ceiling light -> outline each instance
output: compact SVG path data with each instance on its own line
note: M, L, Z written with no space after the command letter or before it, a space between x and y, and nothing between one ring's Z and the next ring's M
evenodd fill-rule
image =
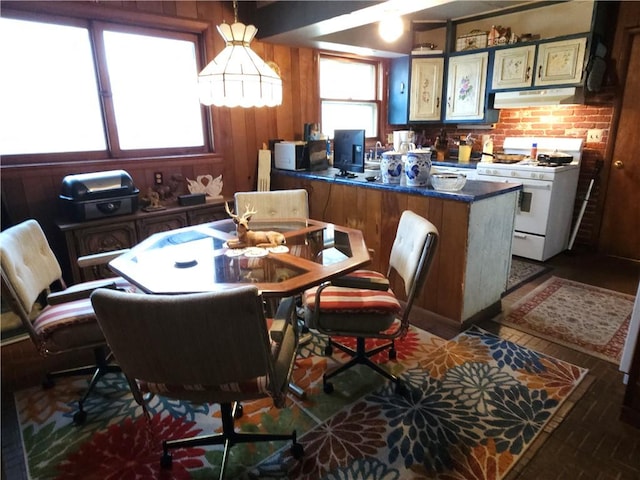
M250 47L250 43L257 32L257 28L252 25L245 25L237 21L237 2L234 0L234 22L231 26L225 23L216 27L226 43L225 47L200 73L198 77L200 102L205 105L210 105L230 107L251 107L276 106L282 104L282 80L273 68L265 63Z
M383 40L389 43L396 41L403 34L404 30L404 25L401 17L396 15L390 15L380 21L379 26L379 34Z

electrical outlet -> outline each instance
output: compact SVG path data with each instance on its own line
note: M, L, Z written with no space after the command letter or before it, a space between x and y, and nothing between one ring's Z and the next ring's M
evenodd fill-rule
M597 143L602 142L603 133L603 129L589 129L587 133L587 142L592 143Z
M154 172L154 181L155 185L162 185L163 183L163 176L162 172Z

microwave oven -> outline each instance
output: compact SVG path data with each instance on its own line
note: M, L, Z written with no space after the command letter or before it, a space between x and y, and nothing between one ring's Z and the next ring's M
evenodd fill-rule
M326 140L306 141L287 141L274 144L274 167L278 169L289 170L326 170L328 167L327 150L326 152L327 144Z

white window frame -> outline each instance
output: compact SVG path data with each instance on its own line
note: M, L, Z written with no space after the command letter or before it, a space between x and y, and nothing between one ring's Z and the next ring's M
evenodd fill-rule
M333 129L365 129L367 139L378 139L381 127L380 117L382 108L381 101L381 76L382 68L379 61L349 57L344 57L328 54L321 54L319 70L320 80L321 125L322 133L333 139ZM359 98L354 98L347 93L341 95L323 96L322 86L323 80L322 63L324 59L340 62L348 69L349 65L367 64L373 67L372 90L369 95L363 95ZM368 108L371 110L370 117L360 122L351 122L343 118L335 122L327 121L326 114L330 109L340 108L342 104L347 111L350 109L362 112ZM344 79L336 79L336 81L344 81Z

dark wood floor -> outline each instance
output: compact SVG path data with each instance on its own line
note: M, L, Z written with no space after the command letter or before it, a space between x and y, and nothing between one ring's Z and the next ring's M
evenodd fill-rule
M562 421L558 424L552 424L550 429L541 436L537 446L529 450L526 456L509 475L509 480L636 480L640 478L640 430L618 420L624 392L623 375L614 364L533 336L488 320L480 323L480 326L501 336L538 351L589 369L588 377L575 395L579 397L575 403L569 401L564 406ZM525 295L551 275L574 280L634 295L640 280L640 265L608 257L602 257L585 252L571 251L559 255L544 263L553 271L521 287L503 298L503 305L507 307ZM5 408L13 390L40 383L44 371L62 367L78 359L62 358L42 362L28 341L2 348L1 354L3 415L2 444L2 478L10 480L26 479L22 456L5 447L19 441L18 433L6 428ZM415 323L447 339L457 334L456 329L436 322L430 318L418 318Z

